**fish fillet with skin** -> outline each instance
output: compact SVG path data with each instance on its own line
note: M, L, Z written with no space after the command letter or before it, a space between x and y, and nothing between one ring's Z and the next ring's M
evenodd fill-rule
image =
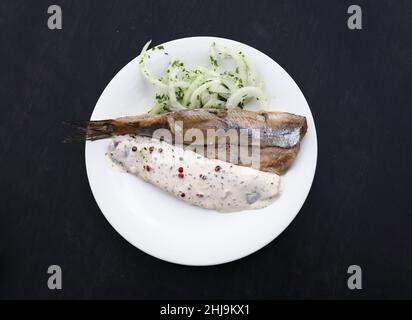
M283 174L291 165L296 157L299 150L300 143L307 131L306 117L284 112L256 112L237 109L224 110L208 109L188 109L159 115L151 115L131 116L114 119L95 121L76 122L73 124L84 130L83 140L95 140L125 135L152 137L157 129L166 129L171 133L172 139L180 133L183 138L183 143L194 150L198 144L205 145L211 142L216 143L217 148L223 144L229 144L228 149L236 147L246 148L250 146L252 139L258 139L260 152L260 170ZM199 130L207 140L199 142L189 134L192 129ZM210 135L208 136L210 130L214 130L217 134L209 142ZM246 166L250 164L240 162L233 162ZM246 135L247 139L242 140L241 135ZM229 160L218 158L225 161Z

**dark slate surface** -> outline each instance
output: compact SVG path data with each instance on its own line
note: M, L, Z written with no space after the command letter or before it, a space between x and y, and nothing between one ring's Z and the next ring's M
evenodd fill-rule
M412 282L411 142L412 1L355 1L363 8L363 31L349 31L346 25L347 9L353 1L162 1L20 1L2 0L0 4L0 112L1 216L0 229L0 297L7 298L352 298L412 298ZM219 266L198 268L175 265L155 259L131 246L108 224L96 204L89 188L85 170L83 145L68 145L60 143L67 130L60 123L68 119L87 119L104 87L120 69L135 56L146 40L152 38L158 43L178 38L198 35L211 35L231 38L251 45L271 56L290 73L305 94L313 113L318 130L319 156L317 172L311 192L299 215L282 235L262 250L242 260ZM347 266L358 263L363 269L363 290L354 292L347 289ZM50 291L47 287L47 266L58 263L63 269L63 291ZM60 4L63 10L63 30L50 32L46 25L49 4Z

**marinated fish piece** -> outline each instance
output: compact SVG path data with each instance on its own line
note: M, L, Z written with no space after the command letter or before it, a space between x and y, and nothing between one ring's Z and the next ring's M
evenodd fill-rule
M138 136L128 138L113 142L109 150L108 155L111 160L127 172L139 177L152 184L168 192L182 200L193 205L222 212L231 212L266 207L274 201L280 190L280 178L277 174L259 171L251 168L234 165L220 160L206 158L192 151L152 138Z
M158 115L129 116L115 119L95 121L73 122L73 124L84 130L84 140L95 140L124 135L135 135L151 137L157 129L168 129L174 136L179 133L183 135L183 143L187 144L196 143L191 135L186 133L192 129L200 130L205 138L209 135L208 130L217 130L217 138L222 137L226 139L219 139L218 143L227 143L227 138L240 144L239 134L246 134L251 138L259 139L260 147L275 147L290 148L296 146L304 136L307 130L307 123L305 117L284 112L256 112L237 109L222 110L210 109L189 109ZM246 144L250 145L250 140L246 140Z
M301 141L307 130L306 117L283 112L256 112L237 109L222 110L210 109L189 109L158 115L151 115L131 116L115 119L95 121L72 122L77 127L83 130L79 140L95 140L125 135L153 137L157 129L166 129L170 134L170 140L166 139L167 142L173 143L176 137L180 135L183 143L189 149L212 159L218 159L244 166L253 166L250 162L236 156L241 152L229 154L235 148L242 150L255 148L254 141L258 141L260 159L254 163L254 168L267 172L273 172L283 175L292 164L298 153ZM226 146L227 156L217 152L213 154L206 153L203 147L210 144L216 144L216 150ZM200 141L189 133L194 129L204 137ZM210 135L210 130L214 132L213 136ZM247 138L242 140L242 136Z

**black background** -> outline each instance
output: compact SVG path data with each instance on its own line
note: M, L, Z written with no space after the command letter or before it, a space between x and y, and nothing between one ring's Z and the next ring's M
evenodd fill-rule
M22 1L0 0L0 94L1 98L0 137L0 298L75 298L251 298L412 298L412 213L410 209L412 142L410 129L412 112L411 78L412 68L412 1L235 1L130 1ZM84 146L61 144L68 128L62 126L62 120L88 119L101 92L116 73L135 56L148 38L159 44L180 37L208 35L232 38L257 48L275 59L297 82L309 103L317 126L319 149L317 171L311 192L299 215L281 236L257 253L233 263L210 267L188 267L163 262L136 249L121 237L104 218L94 200L87 181L84 160ZM350 31L347 27L347 7L354 3L361 5L363 12L363 31ZM352 264L361 265L363 272L363 290L353 291L347 289L347 267ZM47 28L47 7L52 4L60 4L63 12L63 30L52 31ZM63 291L47 289L47 266L59 264L63 270Z

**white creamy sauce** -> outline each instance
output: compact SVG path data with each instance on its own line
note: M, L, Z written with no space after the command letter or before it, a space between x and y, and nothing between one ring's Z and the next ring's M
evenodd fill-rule
M223 212L229 212L266 207L273 202L280 190L280 176L273 173L259 171L251 168L234 165L220 160L208 159L192 151L181 148L156 139L144 137L129 137L122 140L115 140L109 148L108 155L111 160L125 171L143 179L174 195L184 201L194 205Z

